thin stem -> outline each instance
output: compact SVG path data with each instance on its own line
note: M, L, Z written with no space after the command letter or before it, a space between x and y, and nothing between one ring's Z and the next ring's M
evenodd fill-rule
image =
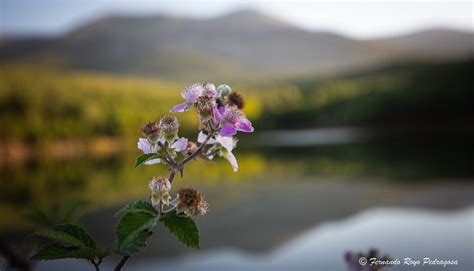
M176 167L178 169L180 169L184 167L184 165L193 159L198 155L199 155L202 150L207 144L207 143L211 138L214 134L214 131L213 131L209 133L205 140L199 147L196 151L189 156L182 160Z
M167 141L164 145L160 142L158 142L159 145L163 151L166 157L167 162L169 163L171 167L172 167L176 166L177 162L174 159L168 152L167 149L168 145Z
M94 260L89 261L93 264L96 271L100 271L100 267L99 266L101 262L101 259L99 262L95 262L95 260Z
M123 256L123 258L121 260L117 265L114 270L115 271L121 271L123 267L127 261L130 257L131 256Z
M215 130L212 128L204 141L195 152L178 163L172 168L168 179L171 185L173 181L177 172L178 171L183 169L186 164L192 160L198 155L199 155L207 144L208 141L214 136Z

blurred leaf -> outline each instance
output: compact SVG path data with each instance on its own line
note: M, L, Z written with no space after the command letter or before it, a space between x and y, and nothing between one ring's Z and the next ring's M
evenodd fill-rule
M137 212L144 211L149 212L153 215L158 214L157 212L150 203L149 203L145 201L139 200L137 201L129 204L124 207L118 211L116 213L114 216L120 216L129 212Z
M50 229L45 229L37 231L35 235L41 236L53 240L58 241L74 246L82 248L91 248L95 250L96 246L95 242L88 232L81 226L76 224L61 224L57 225Z
M31 210L27 215L28 219L32 221L33 223L44 226L52 226L59 223L73 223L77 218L81 207L83 207L89 203L86 199L76 198L65 202L58 205L48 206L34 206Z
M132 253L137 251L137 249L145 245L144 243L151 234L144 234L144 232L150 232L151 228L155 226L160 216L158 215L153 215L148 211L138 211L136 212L129 212L124 215L121 219L116 229L117 245L117 252L118 252L124 255L129 255Z
M190 248L194 248L198 249L200 244L200 240L198 228L194 221L190 217L186 216L182 216L178 215L175 211L173 211L166 214L163 218L164 225L169 229L171 233L177 237L177 239Z
M36 255L32 257L32 259L39 260L50 260L70 258L79 258L91 260L95 259L96 253L95 249L91 248L71 247L67 247L57 243L47 245L41 249Z
M89 201L80 198L76 198L69 201L63 204L59 211L60 217L59 216L60 223L70 222L73 220L80 208L84 207L89 204Z
M136 158L135 164L135 168L136 168L145 162L152 159L157 158L158 158L157 154L153 153L148 153L150 154L146 154L140 155L140 156Z
M54 220L53 215L45 209L41 208L32 208L31 212L28 213L27 216L31 221L35 223L40 225L47 226L51 225L55 223Z

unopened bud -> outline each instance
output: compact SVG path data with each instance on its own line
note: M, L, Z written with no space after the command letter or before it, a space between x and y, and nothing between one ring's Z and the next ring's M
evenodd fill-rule
M227 84L223 84L218 86L217 90L220 96L221 95L223 97L229 95L231 93L231 89L230 86L226 85Z

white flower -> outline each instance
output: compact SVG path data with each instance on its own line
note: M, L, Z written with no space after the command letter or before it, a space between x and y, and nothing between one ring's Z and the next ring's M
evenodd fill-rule
M171 146L175 151L180 152L185 151L187 149L188 145L188 139L183 137L175 141Z
M238 164L235 156L233 155L232 150L234 149L235 145L235 141L232 137L217 135L214 140L212 137L207 143L208 144L219 144L220 148L219 155L225 158L229 161L233 168L234 172L238 172ZM199 143L203 143L207 137L207 135L202 132L200 132L197 140Z
M156 153L158 150L158 144L153 144L147 139L143 138L139 138L139 140L137 143L137 145L138 149L142 150L144 154ZM158 158L155 158L147 161L143 163L147 165L157 164L161 162L162 161Z

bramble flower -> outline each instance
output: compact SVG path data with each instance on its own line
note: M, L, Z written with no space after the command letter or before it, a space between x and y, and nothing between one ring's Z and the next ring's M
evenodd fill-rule
M177 137L178 130L180 125L179 122L175 116L165 116L160 119L159 126L161 133L161 137L167 140L169 144L172 144L173 142Z
M209 150L215 151L218 156L226 158L230 163L235 173L238 171L238 164L236 158L232 152L235 147L236 141L231 137L216 135L215 139L211 139L206 143L215 145ZM198 142L203 143L207 136L201 131L198 136ZM210 160L214 157L209 157Z
M149 154L154 153L158 154L160 150L159 144L150 142L148 139L144 138L139 138L137 145L138 149L142 150L144 154ZM170 146L171 150L178 152L186 152L188 147L188 139L183 137L178 139ZM161 162L161 158L155 158L144 162L144 164L148 165L157 164Z
M138 149L140 149L145 154L157 153L159 148L158 144L154 143L151 143L148 139L144 138L139 138L137 145ZM147 165L157 164L161 162L161 159L157 158L149 160L145 162L143 163Z
M198 98L204 95L211 97L215 97L217 94L214 84L210 83L203 84L197 83L182 89L181 95L186 101L173 107L169 112L183 112L188 110L197 102Z
M141 132L143 136L145 136L149 141L153 143L157 143L159 139L160 133L160 129L157 123L158 122L149 122L140 129Z
M177 191L177 204L176 209L177 213L183 213L189 216L196 218L205 214L208 212L208 204L204 198L198 190L194 188L182 188Z
M171 148L178 152L183 152L187 150L188 146L188 139L183 137L178 139L171 145Z
M230 136L234 135L239 131L248 133L254 131L254 129L251 122L246 118L245 114L235 106L228 106L222 107L213 113L215 117L215 122L218 123L222 121L225 123L222 127L220 133L221 136Z
M359 252L355 253L351 251L346 251L344 254L344 258L348 266L348 271L381 271L385 269L385 267L389 267L393 264L391 263L392 259L387 255L383 256L379 255L379 251L375 249L371 249L368 253ZM369 260L374 258L380 261L380 263L373 265L367 262ZM365 264L361 263L361 259L365 260Z
M154 177L152 181L150 182L149 187L152 193L151 199L152 203L152 204L155 208L159 205L160 201L167 205L169 204L170 197L169 193L171 186L171 185L167 178L160 176L158 177Z

